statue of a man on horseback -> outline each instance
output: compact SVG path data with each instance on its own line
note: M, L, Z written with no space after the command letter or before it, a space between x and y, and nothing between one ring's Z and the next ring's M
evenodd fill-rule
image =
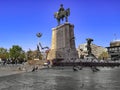
M69 8L65 10L63 6L63 4L61 4L60 6L60 10L59 8L58 12L55 13L54 16L57 20L59 26L60 24L60 20L62 20L63 21L65 17L65 21L68 22L68 17L70 14L70 9Z

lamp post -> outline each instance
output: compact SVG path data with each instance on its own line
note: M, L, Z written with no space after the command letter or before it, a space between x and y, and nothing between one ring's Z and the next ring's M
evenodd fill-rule
M42 35L42 33L37 33L36 35L38 38L37 51L37 58L39 58L41 51L40 53L39 42L41 40L39 40Z

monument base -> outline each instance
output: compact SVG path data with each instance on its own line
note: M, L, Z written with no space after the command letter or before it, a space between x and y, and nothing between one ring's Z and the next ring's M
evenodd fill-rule
M78 57L78 53L75 47L74 31L74 25L69 23L65 23L52 29L52 45L50 50L48 54L47 60L59 60L57 61L62 60L68 61L72 60L76 60Z

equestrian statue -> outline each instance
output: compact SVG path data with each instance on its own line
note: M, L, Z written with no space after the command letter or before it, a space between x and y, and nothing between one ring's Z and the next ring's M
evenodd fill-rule
M68 17L70 14L70 8L69 8L65 10L63 6L63 4L61 4L60 7L60 9L58 10L59 11L54 14L54 18L56 18L59 26L60 24L61 19L63 21L65 17L65 22L68 22Z

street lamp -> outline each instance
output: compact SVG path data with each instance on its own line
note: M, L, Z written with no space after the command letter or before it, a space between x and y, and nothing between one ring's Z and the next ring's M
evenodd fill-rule
M42 35L42 33L37 33L36 35L39 39Z
M37 50L37 58L39 58L40 52L39 43L40 43L38 38ZM35 35L39 38L42 37L42 33L38 33Z

